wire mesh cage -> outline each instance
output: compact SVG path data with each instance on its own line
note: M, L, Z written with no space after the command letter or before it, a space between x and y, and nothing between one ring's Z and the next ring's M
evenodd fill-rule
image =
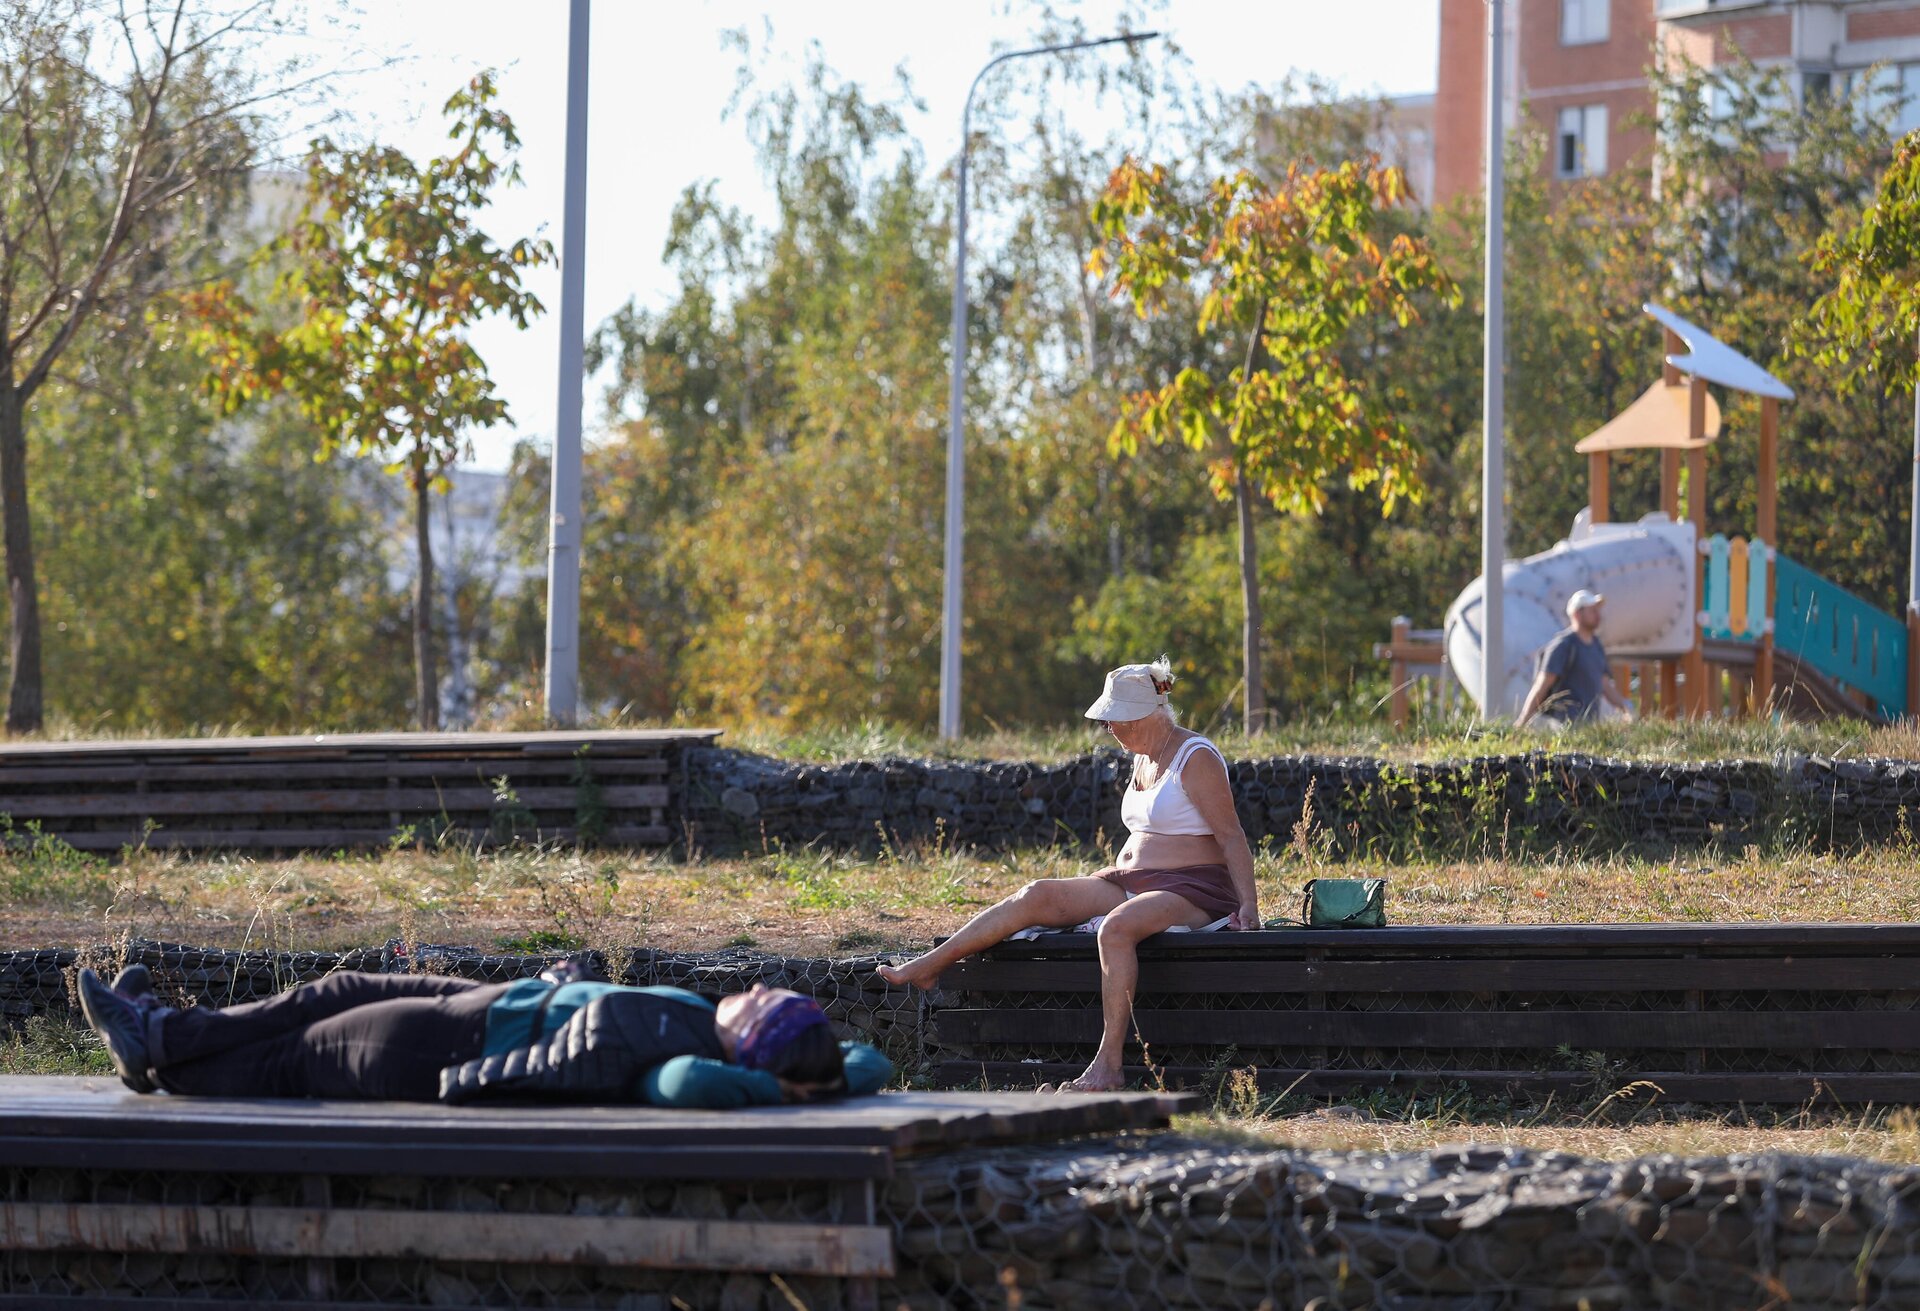
M819 1183L442 1179L31 1169L0 1171L10 1249L0 1253L6 1292L48 1305L117 1298L182 1303L587 1307L591 1308L760 1307L1351 1308L1904 1308L1920 1293L1920 1174L1906 1166L1778 1155L1610 1162L1509 1148L1459 1148L1390 1156L1253 1149L1165 1133L968 1150L905 1161L871 1201ZM545 1252L542 1259L478 1259L441 1255L286 1255L273 1218L316 1207L391 1227L450 1217L480 1236L507 1235L522 1258L537 1218L594 1216L800 1224L847 1217L869 1206L892 1240L894 1274L874 1276L646 1268L613 1252ZM32 1246L34 1214L116 1207L122 1217L236 1207L260 1219L199 1250L167 1250L165 1223L81 1226L88 1244Z

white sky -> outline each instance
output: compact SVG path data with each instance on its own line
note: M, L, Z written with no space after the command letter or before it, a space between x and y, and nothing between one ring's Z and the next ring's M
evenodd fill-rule
M809 40L838 73L881 94L891 90L895 66L904 64L928 110L910 123L932 168L942 166L958 145L960 108L968 83L999 41L1029 37L1030 18L992 0L902 3L870 0L673 0L596 0L592 19L586 331L631 297L658 306L675 286L660 257L672 208L686 184L716 178L722 200L764 212L765 199L740 120L721 118L735 85L736 58L720 44L723 30L745 26L758 37L769 20L777 59L796 70ZM501 103L521 131L524 188L500 196L486 225L497 241L539 232L560 243L568 4L559 0L382 0L359 9L359 41L373 54L396 57L393 65L343 81L339 91L359 132L421 156L445 147L438 107L456 87L482 67L501 69ZM1173 0L1150 21L1182 46L1196 78L1225 90L1276 84L1291 68L1315 72L1353 93L1411 94L1433 90L1436 75L1438 0ZM475 439L478 466L501 468L517 434L549 440L556 407L558 272L546 268L532 282L549 311L522 333L504 321L482 325L474 340L511 407L513 421ZM1083 0L1060 7L1083 18L1089 35L1108 33L1121 6L1108 0ZM600 387L589 382L586 409L589 438L601 419Z

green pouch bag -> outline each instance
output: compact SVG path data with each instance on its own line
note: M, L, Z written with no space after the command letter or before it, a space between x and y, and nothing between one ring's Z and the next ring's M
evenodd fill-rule
M1381 878L1317 878L1308 881L1303 888L1301 923L1308 928L1382 928L1386 926L1384 902L1387 879Z

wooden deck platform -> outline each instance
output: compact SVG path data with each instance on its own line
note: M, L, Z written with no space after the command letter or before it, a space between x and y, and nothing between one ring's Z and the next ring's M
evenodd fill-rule
M717 729L486 733L391 733L178 739L128 739L10 744L0 749L0 810L20 837L30 823L81 850L114 852L128 846L264 850L364 848L410 837L435 840L451 832L481 843L539 840L658 846L673 840L679 809L679 751L714 740Z
M885 1179L898 1157L991 1144L1048 1141L1074 1135L1165 1127L1173 1112L1195 1099L1183 1094L1131 1093L1061 1096L1024 1093L900 1092L814 1104L713 1111L593 1106L447 1107L440 1104L199 1098L133 1094L112 1078L0 1076L0 1165L224 1170L236 1172L516 1177L566 1176L633 1179Z
M832 1305L877 1309L876 1283L898 1272L893 1230L877 1203L899 1160L958 1149L1163 1126L1186 1098L1153 1093L1059 1097L1030 1094L896 1093L830 1103L710 1112L637 1107L487 1107L140 1096L107 1079L0 1077L0 1306L152 1307L183 1311L284 1302L341 1307L504 1304L448 1292L488 1284L514 1306L523 1287L566 1288L574 1306L630 1306L631 1290L653 1288L659 1304L714 1305L727 1278L801 1277L835 1284Z

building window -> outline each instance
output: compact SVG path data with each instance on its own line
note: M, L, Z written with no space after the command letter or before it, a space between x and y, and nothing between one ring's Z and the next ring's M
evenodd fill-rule
M1565 107L1558 112L1555 156L1556 176L1565 179L1602 176L1607 170L1607 111L1604 105Z
M1882 65L1850 75L1848 79L1850 88L1859 96L1859 110L1867 115L1888 115L1890 130L1896 135L1904 135L1920 127L1920 62Z
M1561 44L1573 45L1606 42L1609 36L1609 16L1610 0L1561 0Z

